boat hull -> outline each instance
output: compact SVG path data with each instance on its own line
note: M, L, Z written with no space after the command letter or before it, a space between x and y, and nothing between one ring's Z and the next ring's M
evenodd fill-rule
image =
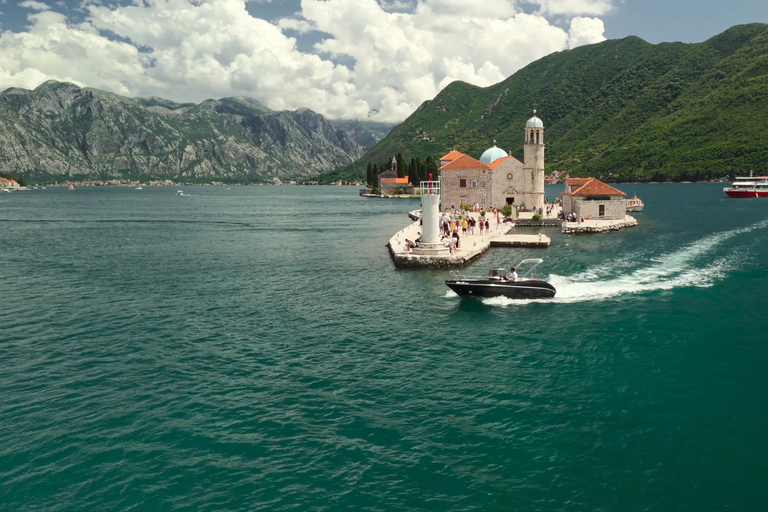
M444 283L463 299L478 299L498 297L501 296L512 299L531 299L554 298L556 291L553 285L543 281L521 281L485 280L448 280Z
M728 197L737 198L747 198L764 197L768 197L768 190L740 190L726 189L725 192Z
M626 206L626 211L631 212L642 212L644 208L644 206L628 206L627 208Z

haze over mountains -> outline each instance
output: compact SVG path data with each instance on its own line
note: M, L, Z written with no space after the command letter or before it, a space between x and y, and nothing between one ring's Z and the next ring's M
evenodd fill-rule
M439 156L454 148L476 158L494 143L522 160L524 124L535 107L545 126L546 171L572 169L573 175L602 177L612 181L665 181L698 180L750 172L750 168L765 174L768 160L768 24L739 25L700 44L668 43L653 45L635 37L609 41L552 54L529 65L502 82L484 89L456 81L427 102L356 163L323 176L323 180L363 178L367 163L385 164L395 153L402 153L407 161L414 157Z
M164 179L187 182L269 182L274 178L287 179L312 177L357 159L387 132L390 127L381 123L339 122L345 129L338 128L322 116L307 109L275 112L248 98L228 98L206 101L200 104L181 104L159 98L128 98L95 89L84 89L72 84L50 81L31 91L12 88L0 93L0 171L32 182L110 179L118 178L139 180Z

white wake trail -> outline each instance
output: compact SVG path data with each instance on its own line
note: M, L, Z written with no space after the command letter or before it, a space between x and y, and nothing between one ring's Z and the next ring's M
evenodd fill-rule
M649 260L649 265L611 279L601 279L601 277L629 266L627 257L603 264L568 277L554 274L550 276L549 281L558 290L554 299L517 300L500 297L482 300L485 304L505 306L510 305L522 305L534 302L551 303L570 303L605 300L624 295L686 287L710 287L715 281L723 279L736 263L730 258L721 258L703 266L695 262L732 237L768 227L768 219L744 228L709 235L676 251Z

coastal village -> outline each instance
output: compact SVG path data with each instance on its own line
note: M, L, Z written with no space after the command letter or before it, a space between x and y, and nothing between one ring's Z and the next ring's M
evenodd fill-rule
M421 197L422 209L408 213L414 221L389 240L388 246L396 267L442 267L467 265L493 246L549 247L551 240L543 234L514 234L514 227L559 227L563 233L596 233L616 230L637 225L636 219L627 214L628 204L625 193L595 178L565 178L561 197L552 199L545 197L544 152L544 124L535 114L526 123L524 130L524 161L520 161L494 145L485 151L478 160L454 149L440 158L440 180L422 182L411 190ZM392 168L378 175L379 193L384 196L399 188L408 187L408 177L397 177L397 162L393 159Z

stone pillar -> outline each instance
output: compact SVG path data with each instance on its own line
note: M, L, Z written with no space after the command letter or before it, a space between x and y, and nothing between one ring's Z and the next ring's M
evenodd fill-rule
M424 243L440 243L439 220L439 206L440 196L436 194L421 195L422 209L422 238Z

